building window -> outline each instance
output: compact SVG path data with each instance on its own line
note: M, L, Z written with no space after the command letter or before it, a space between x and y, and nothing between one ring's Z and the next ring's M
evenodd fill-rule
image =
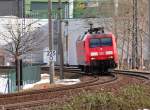
M48 3L46 2L31 2L31 7L30 5L31 9L30 7L32 15L36 14L36 16L31 16L33 17L37 18L35 17L42 18L48 18ZM62 18L69 18L69 3L67 2L63 2L62 5ZM59 3L57 2L53 2L52 5L52 18L57 19L58 17L58 9Z

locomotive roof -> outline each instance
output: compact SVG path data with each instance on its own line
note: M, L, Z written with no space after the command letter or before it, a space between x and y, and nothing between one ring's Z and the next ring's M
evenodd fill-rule
M84 40L89 36L94 37L92 36L101 35L105 35L103 36L108 35L112 35L112 33L111 32L107 33L92 33L92 34L88 32L86 33L82 34L84 35L79 36L78 40Z

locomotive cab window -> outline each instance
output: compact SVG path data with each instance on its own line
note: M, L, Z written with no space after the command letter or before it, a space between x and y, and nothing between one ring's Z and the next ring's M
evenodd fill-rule
M101 46L112 46L112 38L101 38Z
M103 46L112 46L112 38L93 38L91 39L90 40L90 48L98 47Z

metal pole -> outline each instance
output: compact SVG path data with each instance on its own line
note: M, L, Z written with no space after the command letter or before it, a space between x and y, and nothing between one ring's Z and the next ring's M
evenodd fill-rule
M134 11L135 8L134 7L135 3L134 2L136 0L133 0L133 20L132 23L133 21L132 30L132 69L136 68L135 67L135 52L134 48L135 44L134 45L135 40L135 36L134 29L135 25L134 27L135 24L134 23L135 16Z
M115 7L114 12L115 16L118 16L118 0L114 0L114 9Z
M132 69L138 68L138 43L137 28L137 0L133 0L133 29L132 44Z
M59 7L58 12L59 12L58 16L59 20L59 37L60 37L59 41L59 45L60 57L60 79L64 79L63 68L64 64L64 60L63 49L62 36L62 31L61 24L62 20L61 16L62 12L61 14L62 5L61 0L59 0Z
M66 65L69 66L68 57L68 21L65 22L66 30L66 37L65 35L66 39Z
M118 6L118 0L114 0L114 34L115 32L117 47L118 45L118 39L117 26L117 22L118 12L118 8L119 4ZM118 70L120 67L120 62L118 62Z
M22 0L22 17L25 18L25 0Z
M25 26L25 0L22 0L21 5L22 3L22 10L21 14L22 22L22 33L21 37L23 37L25 33L25 28L24 30ZM19 59L20 73L19 71L20 76L19 79L20 77L20 84L19 82L20 86L20 90L21 89L23 85L23 81L21 80L23 80L22 75L23 74L22 71L22 58Z
M17 0L17 6L16 10L17 8L16 13L16 14L18 18L20 14L18 13L20 13L19 8L19 0Z
M148 10L149 16L149 43L150 41L150 0L148 0L149 8L149 12ZM150 48L149 50L149 68L150 66ZM150 42L149 44L149 49L150 47Z
M49 29L48 27L49 31L49 50L52 50L53 48L53 44L52 31L52 26L51 13L51 0L48 0L48 19ZM49 77L50 81L50 84L54 82L53 78L54 76L54 62L53 61L49 61L49 73L50 79Z
M137 31L138 25L137 21L138 23L137 18L138 14L137 11L138 7L137 9L137 0L135 0L135 51L136 55L135 53L136 57L135 55L136 60L135 58L136 62L136 69L140 68L139 67L139 63L138 54L138 32Z

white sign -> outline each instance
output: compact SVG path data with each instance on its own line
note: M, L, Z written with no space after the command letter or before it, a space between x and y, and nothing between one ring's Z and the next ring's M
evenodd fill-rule
M47 56L48 56L50 61L56 61L56 50L50 50L49 52L48 50Z

